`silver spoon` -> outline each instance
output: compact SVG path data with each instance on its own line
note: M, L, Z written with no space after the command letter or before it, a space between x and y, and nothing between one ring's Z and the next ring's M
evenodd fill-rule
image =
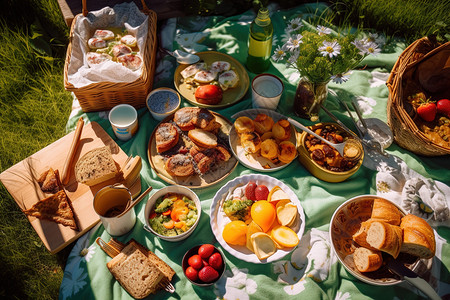
M295 120L291 118L288 118L288 121L296 127L312 135L334 148L339 152L341 156L351 161L355 161L360 159L362 155L363 151L362 150L362 146L358 140L351 138L347 139L345 142L337 144L332 143Z
M176 58L177 62L181 64L193 64L199 61L200 59L200 57L196 55L192 54L179 50L178 49L172 52L166 49L162 48L160 48L163 52Z

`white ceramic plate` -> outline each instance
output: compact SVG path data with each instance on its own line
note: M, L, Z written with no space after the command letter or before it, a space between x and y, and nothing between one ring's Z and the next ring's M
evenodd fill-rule
M275 164L270 160L258 154L248 154L241 145L238 136L237 132L235 130L234 126L232 126L229 136L229 141L232 151L234 155L242 164L248 168L261 172L272 172L277 171L286 167L292 162L286 164L281 162ZM276 122L281 119L287 119L287 117L275 111L266 109L250 109L239 112L232 116L234 122L238 117L245 116L249 117L252 119L256 118L257 115L261 113L265 114L269 116ZM289 140L297 147L297 132L291 124L291 136ZM292 160L295 161L296 159Z
M222 232L225 225L231 221L224 212L222 208L225 196L226 196L229 190L239 185L245 185L250 181L254 181L258 184L265 184L270 191L274 186L278 186L289 195L291 202L297 206L299 217L299 221L293 229L297 234L301 241L305 227L305 217L303 209L298 198L290 188L280 181L268 175L251 174L238 177L231 181L230 181L217 191L213 199L210 210L211 214L210 222L214 235L224 249L236 257L242 260L253 263L270 263L278 260L282 258L292 251L296 247L282 249L278 249L276 253L264 260L259 260L256 255L244 246L228 245L222 237Z

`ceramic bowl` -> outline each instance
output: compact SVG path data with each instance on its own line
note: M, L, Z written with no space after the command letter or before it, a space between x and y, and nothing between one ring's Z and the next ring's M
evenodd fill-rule
M329 182L340 182L344 181L357 172L362 164L364 157L364 152L360 159L357 163L352 169L345 171L340 172L334 171L329 170L321 166L311 158L309 153L305 145L305 141L308 134L309 133L303 132L302 133L299 138L298 147L298 156L300 161L305 168L314 176L322 180ZM319 123L308 127L313 131L325 125L333 125L343 131L342 127L335 123Z
M403 281L398 276L389 271L385 263L377 271L363 273L358 271L353 261L353 252L358 245L352 241L352 236L359 228L361 223L370 218L374 199L378 198L385 199L374 195L360 195L346 201L336 209L331 219L329 234L332 248L340 263L344 266L347 271L360 280L373 285L382 286L388 286L397 284ZM419 269L423 271L431 267L432 259L424 259L420 260L408 254L400 253L396 260L405 265L412 270L418 272ZM383 260L391 259L391 256L383 253ZM404 216L405 212L402 208L391 202L397 207Z
M146 100L146 105L152 116L155 120L160 121L164 119L168 116L174 113L180 106L181 98L178 92L170 88L161 87L163 88L158 88L150 92Z
M217 253L216 252L220 254L222 258L223 266L220 270L217 270L219 274L219 276L215 281L208 283L204 283L199 280L195 281L193 281L187 277L185 276L191 283L197 286L204 287L210 286L216 283L222 277L224 273L226 268L226 264L225 257L222 251L218 248L214 246L215 250L213 253ZM189 266L188 261L190 257L196 254L198 254L198 251L201 245L197 245L186 252L184 256L183 255L182 264L183 273L184 275L186 270Z
M175 242L180 241L185 239L193 233L199 222L201 215L201 204L199 199L195 192L188 188L183 186L177 185L172 185L163 188L159 190L151 196L149 198L146 204L144 214L145 218L145 222L144 229L149 232L157 236L161 239L168 241ZM192 227L183 233L175 236L165 236L158 233L152 229L149 223L149 217L152 210L154 206L156 201L167 193L175 193L184 195L193 200L196 206L197 210L197 219Z

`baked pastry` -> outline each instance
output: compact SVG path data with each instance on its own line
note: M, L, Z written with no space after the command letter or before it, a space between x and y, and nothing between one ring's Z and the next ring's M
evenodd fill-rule
M142 252L134 243L130 243L117 255L113 259L107 263L107 267L123 288L133 297L137 299L141 299L147 297L149 294L154 293L158 290L158 285L164 277L164 275L157 266L150 261L147 255Z
M94 49L98 49L105 48L107 46L107 42L103 39L94 37L88 40L88 44L89 48Z
M402 215L400 211L394 204L389 201L384 199L383 199L378 198L374 199L371 217L371 219L375 219L382 220L390 224L395 225L400 225L400 221L402 217Z
M210 132L205 130L196 128L196 129L191 130L187 133L192 142L196 144L198 146L204 148L213 148L217 146L217 136Z
M363 272L372 272L378 270L381 266L383 262L382 256L381 252L377 250L373 250L362 247L355 248L353 255L353 259L356 267L358 271Z
M62 185L60 181L59 175L59 171L58 170L54 170L50 167L49 169L43 172L40 176L37 181L42 191L46 193L55 193L62 189Z
M267 132L270 132L274 124L274 123L273 119L269 116L265 114L258 114L254 120L253 119L256 132L260 134L261 135Z
M169 123L161 123L156 130L155 133L156 148L158 153L162 153L167 151L174 147L178 142L179 138L179 134L176 128L173 124Z
M113 178L118 175L119 171L108 147L105 146L91 150L82 156L77 162L75 166L75 175L77 182L85 184L91 186L98 184Z
M240 135L240 141L241 145L247 153L256 153L260 150L262 142L260 136L255 132L251 132L249 133L244 133Z
M173 120L182 131L188 131L195 128L196 115L198 114L199 108L195 107L183 107L185 108L181 108L175 112Z
M273 137L277 140L280 141L288 140L290 138L291 134L291 127L289 122L285 119L281 119L274 124L272 128Z
M123 44L118 44L113 46L111 52L113 56L114 57L116 58L122 55L128 54L132 53L132 49L128 46Z
M250 133L255 131L255 126L253 120L250 118L245 116L241 116L235 120L234 125L235 129L238 134L239 135L245 133Z
M46 198L41 200L35 204L29 209L24 211L25 215L33 216L42 219L48 220L67 226L74 230L79 230L75 220L70 200L64 190L61 190L56 193Z
M97 65L112 59L112 57L106 53L88 52L86 55L86 59L89 66L90 67L94 66L92 65Z
M133 71L135 71L139 69L142 66L143 60L141 56L139 54L129 53L130 54L125 54L118 57L117 58L117 62L121 63L124 66Z
M436 246L434 232L430 225L423 219L417 216L409 214L402 218L401 222L400 227L403 231L403 243L400 251L416 256L420 258L432 258L435 254L435 250Z
M169 174L173 176L179 176L183 177L192 175L195 171L194 166L190 157L186 155L181 154L177 154L172 156L166 161L165 166L166 169Z
M261 156L271 160L276 159L278 156L278 146L275 140L269 138L262 141L260 149L261 151Z
M215 85L209 84L207 85L203 85L198 87L195 92L195 98L197 102L204 104L213 105L218 104L222 101L223 93L221 87Z
M381 251L385 252L389 254L395 258L399 255L402 244L402 229L398 226L392 225L383 221L372 221L367 231L367 235L366 240L370 246Z
M211 131L215 129L219 123L217 122L215 116L209 110L204 108L201 108L197 110L195 115L194 116L194 122L196 127L207 131Z
M109 40L113 39L115 35L113 34L115 33L110 30L100 29L96 29L98 30L95 30L93 37L98 38L100 38L104 40Z
M281 162L285 163L289 163L293 160L294 160L297 154L297 150L294 144L290 141L283 141L279 143L278 147L279 149L278 154L278 158Z
M137 38L132 35L129 34L124 36L120 39L121 43L122 43L130 47L135 47L137 44Z

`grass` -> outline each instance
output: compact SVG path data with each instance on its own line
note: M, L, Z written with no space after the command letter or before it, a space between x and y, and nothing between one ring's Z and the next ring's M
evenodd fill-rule
M6 0L0 13L0 170L1 172L58 139L66 134L65 127L71 108L72 99L70 93L64 90L63 79L64 56L68 40L68 29L64 22L56 0ZM0 298L17 299L57 299L66 259L72 247L70 246L56 255L50 254L46 249L30 224L3 185L0 185L0 262L2 269L0 276ZM335 20L342 24L349 23L371 28L393 35L399 35L411 41L430 33L442 31L442 23L449 14L449 1L429 1L436 5L430 8L426 1L413 0L405 1L379 0L333 0L333 7L339 11ZM296 5L296 1L280 0L281 5L292 1L291 5Z

